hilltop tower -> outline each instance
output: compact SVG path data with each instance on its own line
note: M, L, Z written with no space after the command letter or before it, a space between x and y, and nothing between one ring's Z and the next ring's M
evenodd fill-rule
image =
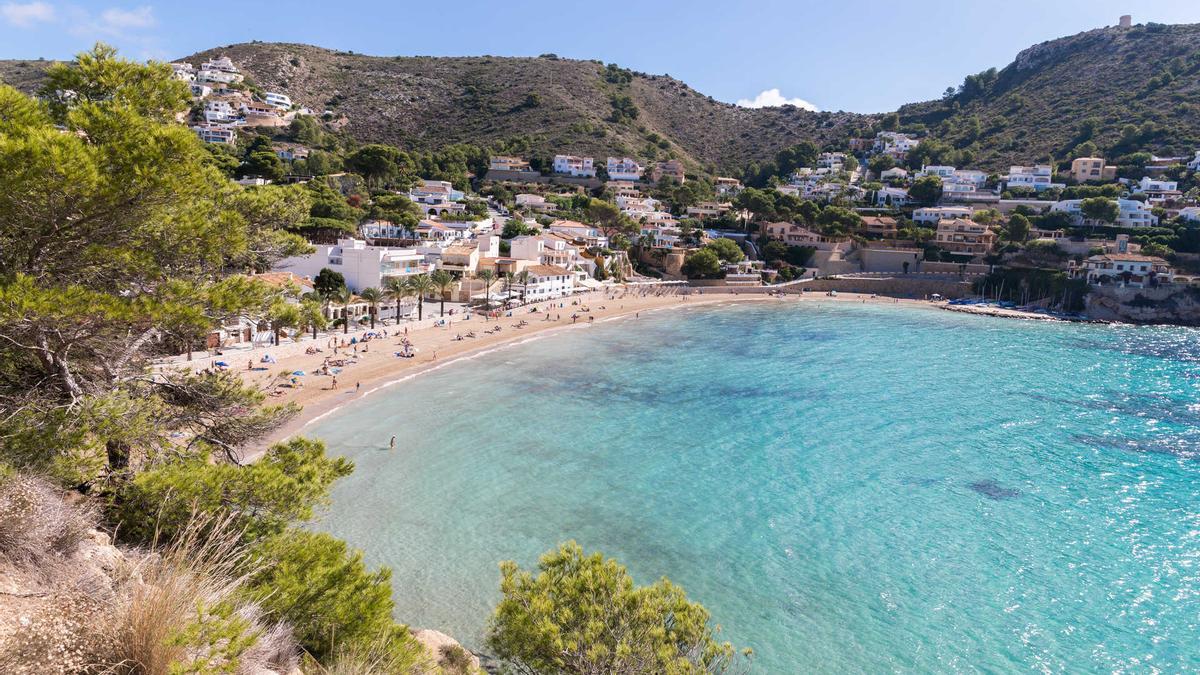
M1119 28L1130 28L1132 25L1132 19L1131 15L1122 15L1119 19Z

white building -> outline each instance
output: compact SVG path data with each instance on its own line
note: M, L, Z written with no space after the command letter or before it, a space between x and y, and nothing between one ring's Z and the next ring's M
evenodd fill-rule
M336 245L317 245L314 254L283 259L274 266L276 270L293 272L298 275L314 278L325 268L341 273L344 277L348 288L356 293L367 287L382 288L387 278L411 276L428 272L430 267L423 262L423 257L416 249L370 246L364 241L352 238L339 240Z
M1200 171L1200 150L1195 151L1195 157L1186 166L1191 170L1196 171Z
M203 123L192 127L193 130L203 142L228 145L232 145L236 143L237 136L236 129L229 125Z
M987 181L987 173L979 170L970 170L958 169L954 171L953 177L956 181L968 183L975 185L977 189L983 187Z
M1142 178L1135 186L1133 190L1134 193L1144 194L1150 202L1160 203L1177 199L1183 195L1178 189L1178 183L1175 181L1161 180L1154 179L1147 176Z
M826 152L820 154L817 160L817 167L830 169L836 171L842 170L846 160L846 154L841 152Z
M281 93L270 92L266 92L263 97L264 102L276 108L284 110L289 110L293 104L289 96Z
M955 176L956 168L952 166L938 165L928 165L923 167L918 174L920 176L936 176L945 179Z
M197 99L202 99L212 94L212 88L206 85L193 82L190 86L192 96Z
M1119 215L1115 225L1122 227L1150 227L1157 226L1159 221L1148 204L1136 200L1118 199ZM1081 206L1083 200L1076 199L1059 201L1052 205L1050 209L1053 212L1064 212L1070 214L1076 223L1088 226L1104 224L1097 222L1091 222L1083 217Z
M1140 288L1161 283L1171 283L1173 279L1173 272L1166 260L1156 257L1125 253L1112 253L1092 256L1085 260L1082 268L1077 274L1082 273L1089 284L1116 283Z
M1174 181L1159 180L1146 176L1141 179L1137 185L1136 192L1165 192L1178 190L1178 183Z
M181 81L190 83L196 81L196 72L194 67L189 63L177 62L179 63L171 63L173 78Z
M568 155L555 155L553 162L553 169L554 173L568 175L576 177L594 177L596 173L593 163L593 158Z
M635 160L628 158L621 158L607 157L606 167L609 180L620 181L640 181L642 177L644 170Z
M577 241L582 241L587 247L599 247L603 248L608 246L608 239L600 229L590 225L568 220L559 220L550 224L549 228L550 232L561 234Z
M360 235L368 239L412 239L416 237L415 232L411 229L391 222L386 220L367 220L360 224L358 228Z
M660 205L659 201L649 197L641 197L622 195L618 195L615 199L615 203L622 214L636 218L657 211Z
M230 58L225 56L222 56L200 64L202 70L210 70L234 73L240 73L240 70L235 66Z
M942 220L965 219L970 219L973 214L973 210L968 207L926 207L915 209L912 216L914 223L935 225Z
M509 257L534 263L561 267L569 271L580 264L581 258L579 248L570 244L564 237L552 235L529 235L517 237L511 240Z
M427 180L423 179L409 191L409 197L416 202L431 204L441 204L448 201L461 201L465 196L463 192L455 189L450 181Z
M1034 166L1011 166L1006 181L1006 188L1010 189L1016 187L1028 187L1040 192L1045 189L1065 187L1065 184L1052 182L1053 176L1052 166L1046 165L1036 165Z
M875 202L876 206L902 206L908 204L909 200L908 190L902 188L884 187L875 192Z
M885 181L896 180L903 180L908 178L909 172L905 169L901 167L893 167L880 172L880 179Z
M555 265L536 264L526 267L524 271L528 272L529 276L528 283L521 286L527 300L535 302L570 296L575 290L575 274L569 270Z
M1183 220L1191 222L1200 222L1200 207L1187 207L1180 210L1178 215Z
M241 82L244 77L239 73L220 70L202 69L197 74L196 81L202 83L212 83L226 85Z
M204 106L204 116L206 122L220 124L233 122L238 120L241 116L238 110L236 110L228 100L207 100Z
M888 154L898 159L903 159L907 153L919 145L920 141L906 134L899 132L881 131L876 136L872 149L876 153Z
M976 186L972 183L958 180L953 177L943 180L942 190L944 195L952 196L964 194L973 193L977 191Z

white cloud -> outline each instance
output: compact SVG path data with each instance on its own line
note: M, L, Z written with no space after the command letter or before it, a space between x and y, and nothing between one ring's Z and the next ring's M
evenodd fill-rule
M127 10L113 7L105 10L101 13L99 23L101 28L114 32L150 28L156 25L156 20L154 16L152 7L144 5L131 10Z
M749 108L776 107L786 105L790 105L815 112L820 110L813 104L800 98L785 98L777 87L760 92L754 99L741 99L736 102L738 106Z
M86 9L75 5L67 5L65 11L65 21L68 31L77 36L91 40L101 39L106 40L112 39L134 41L143 39L144 31L158 25L151 6L145 5L130 9L110 7L94 14Z
M55 17L54 6L44 2L32 2L28 3L7 3L0 6L0 14L6 22L18 27L29 27L36 23L53 21Z

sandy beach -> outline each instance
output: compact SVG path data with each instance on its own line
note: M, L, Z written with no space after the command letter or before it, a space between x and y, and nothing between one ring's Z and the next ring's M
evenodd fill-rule
M832 297L824 293L789 294L781 297L759 293L695 292L685 296L672 289L642 291L618 288L605 292L597 292L520 307L495 319L478 314L445 317L444 325L430 325L437 312L434 303L426 304L427 316L421 327L378 324L374 332L387 335L362 341L370 329L339 333L297 336L298 340L285 339L281 344L194 358L191 362L175 360L162 366L202 368L220 360L269 395L268 403L293 402L302 406L302 412L251 449L245 459L252 460L271 444L296 434L309 424L358 399L427 371L555 331L575 329L586 330L592 325L666 309L731 302L848 302L931 306L927 302L842 293ZM319 374L327 359L342 362L336 375ZM397 356L406 339L416 352L410 359ZM268 353L276 360L273 364L260 361ZM300 371L306 375L293 377L288 374ZM320 352L305 353L316 347Z

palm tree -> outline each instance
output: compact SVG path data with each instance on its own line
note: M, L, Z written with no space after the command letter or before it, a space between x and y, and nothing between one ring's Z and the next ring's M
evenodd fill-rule
M619 283L624 281L624 267L619 257L613 257L608 265L611 279Z
M369 304L369 308L370 326L372 330L375 328L376 318L380 303L384 298L383 292L376 288L372 287L363 288L358 295Z
M429 277L431 284L438 292L440 303L440 315L445 316L444 306L446 294L452 289L455 282L454 278L449 272L439 269L432 273Z
M343 286L335 292L332 299L342 306L343 310L343 322L344 334L348 333L348 325L350 320L349 313L349 307L354 296L347 287Z
M490 287L496 277L495 271L491 269L484 269L476 272L476 277L483 281L485 284L485 305L490 304Z
M433 290L434 285L429 275L422 274L410 277L409 284L416 296L418 301L418 320L423 320L423 298Z
M505 284L505 295L506 301L510 297L511 291L511 287L514 280L514 275L510 272L504 274Z
M400 319L400 307L403 299L412 296L413 290L407 279L402 277L389 277L384 284L385 291L388 297L396 302L395 318L398 325Z
M525 302L530 275L529 270L523 270L516 275L516 280L522 284L521 301L523 303Z

